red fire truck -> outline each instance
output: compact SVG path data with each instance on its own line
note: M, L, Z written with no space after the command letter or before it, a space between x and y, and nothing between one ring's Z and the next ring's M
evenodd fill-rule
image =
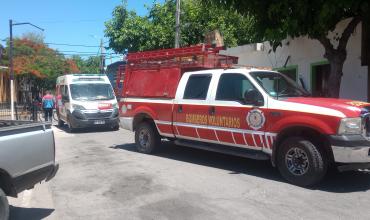
M120 102L120 119L122 127L135 132L135 139L138 151L144 153L153 153L159 147L162 138L166 138L179 145L261 160L270 160L278 169L284 178L290 182L302 186L308 186L318 183L325 175L330 166L335 166L341 171L370 168L370 104L358 101L326 98L314 98L294 81L282 74L271 70L250 68L231 68L238 58L219 54L219 49L202 45L193 47L134 53L129 54L125 70L124 85Z

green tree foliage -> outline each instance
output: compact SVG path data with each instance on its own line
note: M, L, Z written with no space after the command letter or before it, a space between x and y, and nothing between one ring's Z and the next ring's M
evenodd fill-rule
M82 59L80 56L76 55L73 55L71 59L75 62L80 73L91 73L93 74L100 73L100 59L102 59L98 56L91 56L86 59Z
M343 65L347 55L346 48L348 40L358 24L362 21L369 21L369 1L357 0L312 0L308 1L298 0L279 0L281 1L269 0L206 0L202 3L206 6L220 6L231 11L235 10L247 17L253 16L256 33L260 38L260 41L266 40L271 41L275 49L280 45L280 42L288 36L294 37L303 36L318 40L322 44L325 49L324 57L330 62L330 74L327 95L331 97L338 97L341 81ZM342 33L337 33L333 39L328 39L328 33L335 30L337 23L345 19L350 19Z
M109 46L117 52L123 53L126 48L129 51L140 51L167 48L171 48L174 46L175 30L175 22L176 0L166 0L163 4L157 3L148 8L148 15L144 16L140 16L134 11L129 11L125 3L114 8L112 15L112 19L106 22L105 34L109 39ZM180 41L182 46L193 45L204 42L204 34L217 29L222 33L224 40L226 46L235 46L239 44L245 44L255 41L256 37L253 30L253 19L248 16L243 16L235 10L226 10L213 5L207 6L202 5L200 0L181 0L181 39Z

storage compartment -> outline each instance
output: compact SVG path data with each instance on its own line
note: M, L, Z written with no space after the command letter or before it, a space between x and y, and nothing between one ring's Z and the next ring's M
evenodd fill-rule
M125 76L130 79L124 81L129 83L127 83L125 89L125 97L155 97L174 98L175 96L177 86L181 77L181 68L163 68L165 69L139 70L134 70Z
M133 53L127 55L127 64L125 68L125 72L120 74L124 76L124 83L122 95L124 97L160 98L169 99L173 99L176 94L177 87L183 73L188 71L192 71L217 68L227 68L237 63L238 58L219 54L219 51L223 48L214 48L204 45L182 48L170 49Z

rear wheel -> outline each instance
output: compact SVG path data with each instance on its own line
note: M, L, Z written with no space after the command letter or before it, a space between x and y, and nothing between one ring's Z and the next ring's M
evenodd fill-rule
M282 142L279 148L277 161L278 168L283 177L293 184L301 186L311 186L316 184L322 180L325 175L327 171L327 161L325 155L321 153L317 146L316 146L310 141L306 139L299 137L291 137Z
M154 152L158 147L160 144L161 139L160 136L157 131L153 125L146 122L142 122L138 127L135 132L135 139L137 150L142 153L150 154Z
M3 220L8 220L9 216L9 206L7 198L5 194L1 188L0 191L0 219Z

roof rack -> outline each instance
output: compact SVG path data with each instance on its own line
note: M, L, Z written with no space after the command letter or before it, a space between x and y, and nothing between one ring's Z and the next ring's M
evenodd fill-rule
M225 49L222 47L218 47L214 48L209 45L202 44L200 45L181 48L167 49L160 50L132 53L127 54L127 62L130 69L147 69L163 67L193 68L229 68L238 62L238 57L223 55L219 54L219 51Z
M246 65L238 64L234 64L233 63L232 68L243 68L250 69L265 70L272 70L272 67L268 66L258 66Z

